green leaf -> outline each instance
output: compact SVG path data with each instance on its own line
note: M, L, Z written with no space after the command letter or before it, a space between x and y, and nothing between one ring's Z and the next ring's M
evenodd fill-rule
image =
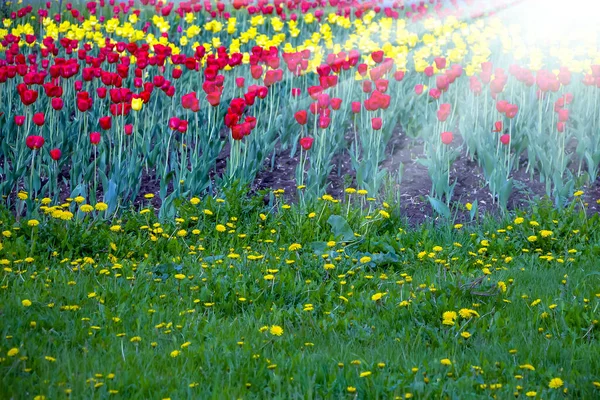
M328 218L327 222L332 228L332 232L336 238L341 237L340 241L344 241L346 242L355 240L355 236L353 231L346 219L338 215L332 215Z
M433 197L429 196L427 196L431 205L435 212L436 212L445 218L450 218L451 214L449 207L446 204L439 200Z

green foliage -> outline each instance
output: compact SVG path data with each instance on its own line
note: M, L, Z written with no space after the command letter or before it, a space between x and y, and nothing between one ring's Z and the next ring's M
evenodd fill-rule
M123 211L118 219L100 210L85 214L76 211L70 221L41 214L37 220L14 220L5 209L0 209L2 284L0 288L0 395L4 398L44 395L48 398L62 397L66 391L81 397L108 397L112 392L126 398L177 397L345 397L355 388L358 396L368 398L412 395L417 398L511 396L532 391L545 398L562 398L564 388L570 397L594 398L599 371L597 320L599 278L595 266L600 250L599 216L587 216L577 203L558 211L549 203L536 203L529 214L522 213L455 226L447 219L410 228L403 224L393 206L385 207L352 194L348 203L321 198L302 206L285 204L280 192L245 195L243 185L211 198L175 201L173 218L161 219L150 209ZM561 377L563 388L550 389L549 381Z

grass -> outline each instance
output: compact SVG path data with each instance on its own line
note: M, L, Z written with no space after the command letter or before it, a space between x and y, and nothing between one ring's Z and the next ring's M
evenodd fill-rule
M158 221L153 212L126 211L118 220L99 211L83 214L75 202L61 209L73 212L72 218L42 206L34 222L14 219L6 210L2 212L0 311L0 398L62 398L67 392L74 398L410 398L484 398L488 397L591 398L598 395L600 376L598 317L600 278L596 263L600 250L597 215L587 217L576 202L562 212L540 202L527 214L519 212L500 219L487 218L461 226L445 221L408 228L391 207L353 196L340 202L331 199L287 208L279 194L271 193L269 203L234 192L216 198L180 202L177 220ZM549 388L553 378L560 378L561 387Z

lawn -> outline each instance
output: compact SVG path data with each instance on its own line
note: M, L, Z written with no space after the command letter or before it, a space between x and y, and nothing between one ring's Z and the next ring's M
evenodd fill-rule
M49 210L40 220L15 220L5 213L0 261L3 265L0 305L1 394L3 398L62 398L66 393L78 398L267 398L480 398L484 397L593 398L600 388L598 326L600 295L598 214L588 218L577 201L560 213L549 205L537 207L531 212L452 225L448 220L408 228L390 205L372 202L364 209L359 195L347 195L344 202L326 197L302 208L286 205L278 191L266 207L262 198L232 194L181 203L177 219L160 223L151 209L124 213L118 220L104 211L82 212L77 198L59 215Z

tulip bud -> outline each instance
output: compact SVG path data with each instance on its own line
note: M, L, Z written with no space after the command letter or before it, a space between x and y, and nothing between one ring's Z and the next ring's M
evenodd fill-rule
M100 143L101 139L101 134L98 132L91 132L89 136L90 142L92 145L96 145Z
M301 110L295 113L295 118L299 125L305 125L307 122L307 111L305 110Z
M441 135L441 140L443 144L448 145L453 141L453 133L451 132L442 132Z
M371 121L372 125L372 129L375 130L380 130L382 127L382 118L376 117L374 119L373 117Z
M302 137L304 138L300 138L299 143L302 148L306 151L310 150L313 144L314 140L312 137Z
M26 137L26 146L32 150L36 150L39 149L44 145L45 141L43 137L34 135L33 135Z
M58 161L60 158L62 154L60 149L56 148L51 150L50 149L50 153L49 151L51 157L54 161Z
M52 98L51 103L52 108L57 111L62 110L63 106L63 102L62 98Z
M33 116L33 122L38 126L43 126L45 122L45 114L43 113L35 113Z

